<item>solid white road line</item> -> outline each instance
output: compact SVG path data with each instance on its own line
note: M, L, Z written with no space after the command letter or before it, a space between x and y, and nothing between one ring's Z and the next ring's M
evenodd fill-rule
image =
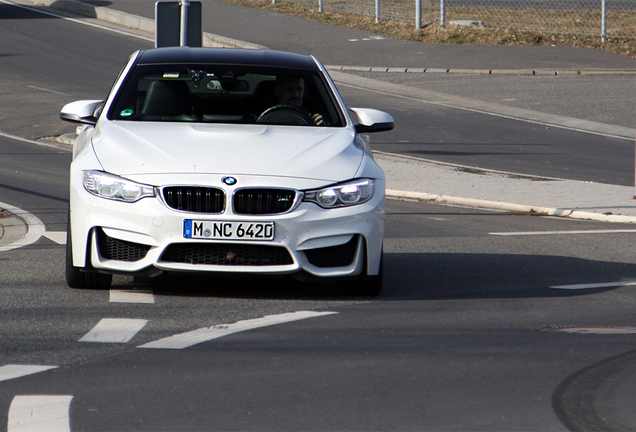
M39 144L37 141L24 138L20 137L10 134L0 131L0 136L14 140L16 140L33 144Z
M50 396L38 395L28 395L26 396L15 396L12 402L9 410L7 432L70 432L70 420L69 418L70 406L73 396L63 395Z
M556 289L576 290L589 289L594 289L607 288L627 286L631 286L636 285L636 281L624 281L620 282L601 283L591 284L578 284L568 285L552 286L549 288Z
M154 303L154 296L151 290L125 290L111 289L109 301L115 303L139 303L150 304Z
M86 21L86 19L81 19L71 18L52 11L28 6L10 1L6 0L0 0L0 3L8 4L42 14L54 17L68 21L116 33L148 41L154 42L154 39L123 30L120 30L113 28Z
M53 241L58 244L63 245L67 244L66 243L66 233L65 231L59 232L61 231L44 231L43 236Z
M105 318L100 321L92 330L79 340L79 342L117 343L125 343L129 341L147 324L148 320L138 319L119 319Z
M187 348L194 345L239 332L273 325L301 320L316 317L337 314L337 312L298 311L298 312L287 313L278 315L271 315L260 318L239 321L233 324L218 325L171 336L139 346L137 348L178 349Z
M606 335L631 335L636 334L636 328L632 327L613 327L615 328L607 327L573 327L571 328L556 328L542 329L542 331L559 332L564 333L583 334Z
M29 375L38 373L57 368L57 366L33 365L7 365L0 367L0 382Z
M634 133L633 128L609 125L567 117L549 114L518 108L445 94L398 84L393 84L347 74L345 72L331 71L330 74L336 85L354 88L364 91L423 103L448 107L503 118L534 124L596 135L634 142Z
M46 147L53 148L59 151L66 152L72 152L72 146L61 146L53 144L50 144L46 142L40 142L20 137L0 131L0 136L10 139L28 143ZM0 0L1 4L2 0Z
M557 231L515 232L495 232L489 233L490 235L505 236L520 236L543 235L560 235L583 234L604 234L627 233L636 233L636 229L626 229L624 230L589 230L567 231Z

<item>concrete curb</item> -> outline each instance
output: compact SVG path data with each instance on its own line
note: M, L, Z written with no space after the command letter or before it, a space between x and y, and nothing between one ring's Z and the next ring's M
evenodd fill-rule
M396 73L431 74L454 74L507 75L540 76L569 76L602 75L636 75L636 69L632 70L616 69L594 70L574 70L562 69L558 70L528 69L515 69L509 70L487 69L451 69L429 68L407 68L385 67L343 66L333 65L329 65L325 67L332 71L353 72Z
M548 216L559 217L600 222L619 223L631 223L636 224L636 216L614 215L608 215L576 210L524 205L468 198L449 196L437 194L387 189L385 194L389 198L402 199L423 202L428 202L440 204L454 205L473 208L479 208L488 210L505 211L520 214L540 216Z
M12 245L18 242L24 238L28 232L28 228L25 222L21 219L9 213L8 217L0 219L0 252L3 251L13 249Z
M2 227L4 233L0 240L0 252L14 249L29 245L39 240L46 230L44 225L41 220L34 215L26 211L8 204L0 202L0 209L4 209L10 216L9 218L4 218L0 220Z

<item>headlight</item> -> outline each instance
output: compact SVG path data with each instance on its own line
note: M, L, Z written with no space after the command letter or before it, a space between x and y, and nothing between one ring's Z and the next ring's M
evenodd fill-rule
M373 197L374 191L374 184L373 180L364 179L349 182L318 190L309 191L305 192L304 201L312 202L324 208L330 208L357 205L368 201Z
M134 202L145 197L154 196L154 190L153 186L141 184L113 175L98 171L85 171L83 178L83 183L86 190L91 193L102 198L127 202Z

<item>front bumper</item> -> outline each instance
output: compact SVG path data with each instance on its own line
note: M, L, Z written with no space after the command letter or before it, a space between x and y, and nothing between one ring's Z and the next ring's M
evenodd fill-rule
M76 181L71 183L81 187L71 187L71 226L73 262L75 267L91 268L99 271L115 273L143 273L151 275L167 272L214 272L256 274L288 274L303 271L317 277L340 277L378 274L381 256L385 208L384 179L377 179L374 197L362 205L325 210L312 203L303 202L289 213L274 215L235 215L230 205L222 214L206 214L178 211L170 208L157 198L145 198L133 203L126 203L99 198L90 194ZM272 241L253 241L192 239L183 237L184 219L241 222L275 222L275 235ZM229 197L233 190L225 190Z

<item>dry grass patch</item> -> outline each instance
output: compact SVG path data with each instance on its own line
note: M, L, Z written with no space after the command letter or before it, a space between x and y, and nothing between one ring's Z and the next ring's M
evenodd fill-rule
M608 37L607 43L602 43L600 36L584 36L571 34L598 31L588 24L581 24L581 13L577 13L577 17L565 15L558 19L557 24L562 33L527 31L508 26L495 27L490 24L502 21L494 19L493 11L489 10L489 19L480 19L479 9L471 10L460 8L447 10L447 21L465 19L482 20L487 24L484 28L468 26L449 26L443 28L434 23L425 24L423 29L415 29L412 22L385 20L375 24L375 18L338 11L327 11L320 13L316 6L278 1L275 5L269 0L222 0L227 2L282 13L335 25L368 32L395 39L431 43L444 43L478 45L511 45L577 47L600 49L624 56L636 58L636 39L624 37ZM551 15L544 12L540 14L535 11L525 10L507 11L507 15L514 15L517 22L524 22L539 29L547 24L540 17ZM636 14L630 13L628 18L621 19L621 28L636 28Z

